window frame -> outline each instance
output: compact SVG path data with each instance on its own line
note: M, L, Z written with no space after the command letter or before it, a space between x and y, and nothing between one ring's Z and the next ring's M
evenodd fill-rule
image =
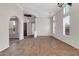
M56 31L56 19L54 15L53 17L53 32L55 35Z
M69 28L69 35L66 34L66 28L64 28L64 27L66 27L66 25L64 26L64 18L69 16L69 19L70 19L70 13L71 13L71 6L68 5L66 4L63 9L63 35L68 36L70 35L70 28ZM66 13L66 12L64 12L66 6L69 6L69 9L70 9L69 12ZM70 27L70 24L69 27ZM70 20L69 21L70 21ZM70 22L69 22L70 23Z
M9 24L9 31L11 31L13 35L14 34L16 33L16 21L14 20L10 20L10 23L11 25L12 23L11 28ZM14 23L15 21L15 25Z

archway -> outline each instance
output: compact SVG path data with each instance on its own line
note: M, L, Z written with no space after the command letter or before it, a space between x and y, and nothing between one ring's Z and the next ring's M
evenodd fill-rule
M26 39L28 37L34 37L35 29L35 19L36 17L35 16L29 17L25 16L24 25L24 38Z
M10 18L9 23L9 42L11 46L14 42L15 42L19 40L19 20L17 16L14 16Z

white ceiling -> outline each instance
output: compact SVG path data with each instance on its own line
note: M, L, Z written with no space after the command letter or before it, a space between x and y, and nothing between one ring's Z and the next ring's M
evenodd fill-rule
M54 14L55 13L59 10L59 7L57 7L57 3L19 3L19 5L24 11L24 13L27 13L32 14L39 17L47 17Z

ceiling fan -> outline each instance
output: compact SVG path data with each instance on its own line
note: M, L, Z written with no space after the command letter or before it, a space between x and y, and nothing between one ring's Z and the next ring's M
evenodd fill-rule
M72 3L59 3L57 4L59 8L60 6L60 8L65 4L70 5L68 6L72 6Z

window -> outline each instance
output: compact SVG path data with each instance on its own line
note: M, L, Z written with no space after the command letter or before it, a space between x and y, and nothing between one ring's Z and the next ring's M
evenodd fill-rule
M55 33L56 22L55 21L55 15L53 18L53 33Z
M70 16L71 6L66 4L63 10L64 15L63 22L63 35L70 35Z
M70 33L70 16L66 16L65 18L64 16L63 23L63 35L69 35Z
M64 8L64 14L66 14L70 12L71 10L71 9L70 5L66 5Z
M11 20L9 24L9 29L10 33L13 33L14 35L15 31L16 24L15 20Z

